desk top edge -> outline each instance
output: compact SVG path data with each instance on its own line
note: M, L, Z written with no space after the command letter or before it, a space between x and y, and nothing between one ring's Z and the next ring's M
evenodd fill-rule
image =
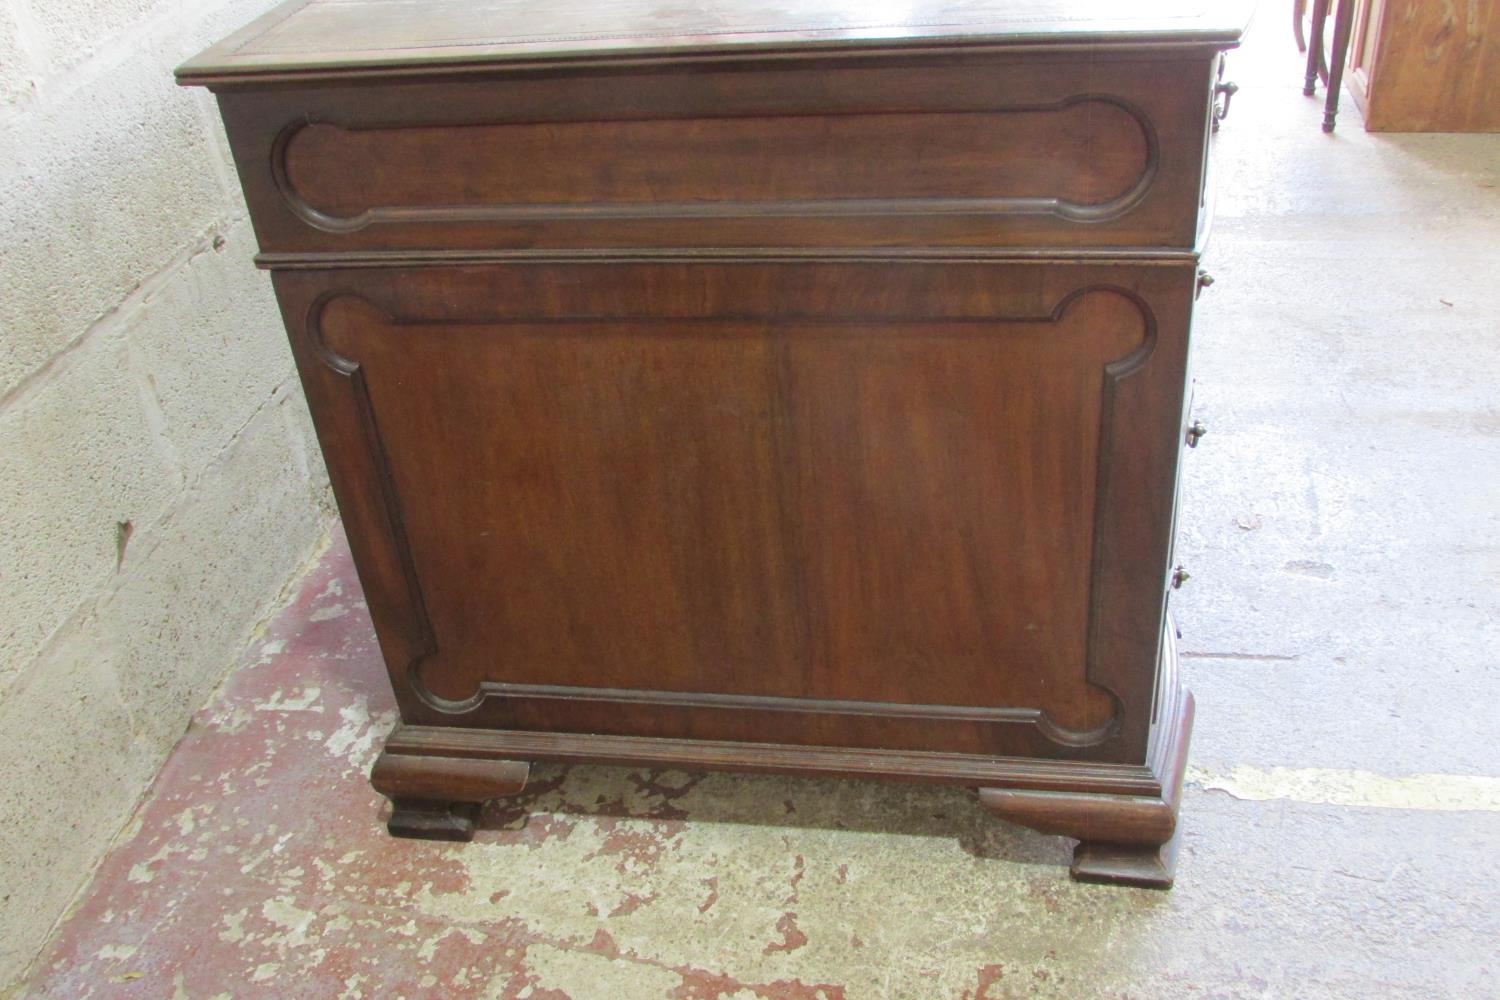
M1250 18L1253 0L1153 0L1148 11L1122 17L1101 0L919 0L904 5L905 18L882 18L850 0L818 0L814 11L769 0L718 0L688 20L654 0L618 0L589 8L593 19L543 7L535 0L438 0L422 4L420 18L410 0L289 0L177 68L179 84L217 86L352 76L461 73L537 67L571 67L737 57L819 58L881 52L987 47L1016 49L1183 45L1228 48L1236 45Z

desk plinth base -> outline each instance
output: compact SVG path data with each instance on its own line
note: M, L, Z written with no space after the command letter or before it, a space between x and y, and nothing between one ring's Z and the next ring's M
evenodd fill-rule
M978 786L981 804L1000 818L1043 832L1078 839L1070 874L1079 881L1169 889L1173 880L1180 832L1177 820L1193 715L1192 694L1177 686L1175 670L1170 670L1158 710L1159 725L1144 765L1079 764L1074 762L971 757L904 751L448 728L402 725L393 733L372 772L372 785L393 801L389 829L394 836L470 841L481 805L488 800L523 791L532 760L636 766L750 771L856 778L885 778Z

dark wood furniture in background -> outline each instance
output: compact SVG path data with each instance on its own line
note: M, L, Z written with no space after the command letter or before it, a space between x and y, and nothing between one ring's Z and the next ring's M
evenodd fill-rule
M1466 132L1500 132L1500 0L1454 0L1440 4L1426 0L1340 0L1354 5L1349 50L1349 91L1363 112L1367 131Z
M567 9L541 4L311 0L284 6L182 67L179 79L215 89L267 268L271 273L402 717L372 773L397 834L468 839L481 802L522 789L530 761L583 761L967 783L998 816L1079 840L1075 876L1157 886L1170 884L1193 700L1179 685L1168 605L1178 454L1203 431L1190 426L1184 397L1220 53L1237 42L1244 14L1168 0L1125 17L1103 2L918 1L891 22L860 4L777 5L722 0L699 12L637 0Z
M1307 59L1303 93L1307 96L1314 96L1317 81L1321 78L1326 84L1325 107L1322 129L1324 133L1332 133L1335 128L1356 0L1312 0L1311 23L1307 45ZM1323 42L1330 4L1334 3L1334 28L1329 55L1325 59Z
M1299 49L1308 51L1303 93L1311 97L1320 78L1327 84L1323 131L1333 132L1346 65L1351 93L1363 114L1367 131L1468 132L1500 132L1500 0L1462 0L1441 4L1418 0L1312 0L1310 39L1304 44L1301 31L1306 0L1297 0L1293 15ZM1325 20L1332 9L1335 23L1328 55L1324 55Z

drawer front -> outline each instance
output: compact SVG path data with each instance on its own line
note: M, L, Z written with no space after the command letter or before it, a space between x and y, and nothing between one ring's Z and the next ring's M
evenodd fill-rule
M1192 266L871 263L573 264L278 271L276 285L371 609L408 723L1139 761L1157 666L1192 280Z
M1211 59L1013 54L796 68L652 70L574 77L516 76L482 81L303 87L227 92L220 99L262 247L268 253L452 250L471 251L735 247L1191 247L1196 234Z

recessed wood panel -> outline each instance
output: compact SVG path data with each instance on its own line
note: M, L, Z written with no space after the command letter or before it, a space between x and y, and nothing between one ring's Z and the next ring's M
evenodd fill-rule
M262 249L277 266L306 258L346 261L351 254L417 259L437 254L529 255L605 249L1139 247L1188 251L1195 239L1211 75L1208 55L1144 62L1101 51L1098 70L1067 59L967 53L907 60L888 65L780 63L751 74L738 67L687 68L664 65L569 77L536 74L512 80L412 81L375 89L333 85L290 96L278 88L222 94L220 101Z
M297 127L285 146L286 195L315 225L340 230L384 223L581 218L869 215L945 212L1053 213L1077 221L1102 221L1125 211L1143 195L1154 165L1150 125L1117 100L1078 96L1047 106L985 112L698 118L685 120L503 124L437 128L343 127L327 123Z
M1040 726L1032 737L1085 744L1108 729L1116 703L1090 676L1097 510L1114 387L1151 354L1151 318L1132 294L1103 285L1053 292L1022 280L1041 271L1021 269L994 286L942 267L702 267L638 270L650 283L637 286L601 267L598 286L576 287L577 269L497 268L457 281L400 282L386 305L352 294L332 297L317 319L322 346L358 373L431 641L411 680L438 704L479 706L489 696L517 705L512 722L562 729L603 710L627 732L656 726L658 735L745 739L758 713L814 715L795 738L849 740L862 724L837 719L887 718L879 735L915 748L976 749L995 742L993 727ZM503 313L519 271L534 290L562 284ZM696 706L691 733L671 730L670 715Z

